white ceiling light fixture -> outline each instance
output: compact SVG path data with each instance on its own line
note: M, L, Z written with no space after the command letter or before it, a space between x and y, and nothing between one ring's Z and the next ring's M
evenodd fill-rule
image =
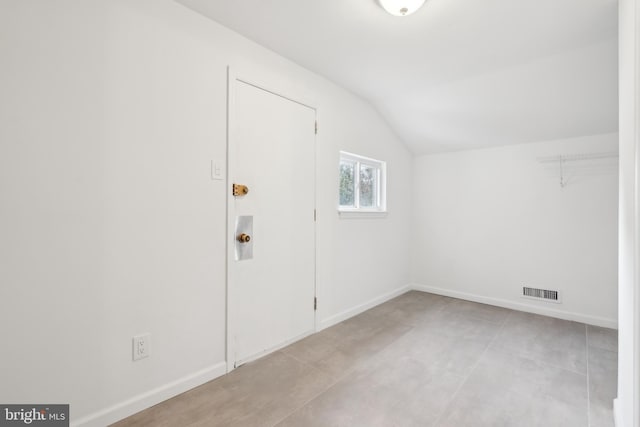
M382 7L389 13L396 16L406 16L412 14L425 4L425 0L379 0Z

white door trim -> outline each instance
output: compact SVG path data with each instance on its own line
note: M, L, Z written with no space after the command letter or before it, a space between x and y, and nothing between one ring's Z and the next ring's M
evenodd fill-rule
M233 68L228 66L227 73L227 172L226 206L227 210L226 221L227 232L226 247L226 359L227 373L235 369L236 351L236 344L233 339L237 327L233 316L236 297L233 286L235 282L232 265L234 261L235 220L236 216L234 198L231 189L236 172L234 168L236 157L236 152L234 126L238 124L235 119L236 96L235 89L237 82L247 84L256 88L270 93L313 110L317 119L317 109L301 97L293 97L271 88L275 86L265 84L245 74L237 74ZM317 282L317 226L314 226L314 285L315 295L318 295ZM314 142L315 143L313 164L314 170L314 205L317 206L317 173L316 169L317 145L317 135ZM305 336L300 336L269 350L269 352L275 351ZM317 309L314 313L314 321L313 332L317 331L318 320Z

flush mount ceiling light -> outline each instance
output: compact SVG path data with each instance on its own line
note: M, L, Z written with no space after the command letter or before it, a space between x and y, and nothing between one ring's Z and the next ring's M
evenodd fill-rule
M405 16L410 14L418 10L425 2L425 0L379 0L382 7L389 13L396 16Z

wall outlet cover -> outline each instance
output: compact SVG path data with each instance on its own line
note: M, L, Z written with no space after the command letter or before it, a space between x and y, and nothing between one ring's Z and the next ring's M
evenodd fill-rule
M150 333L145 333L147 334L142 334L134 336L132 341L133 345L133 359L134 361L149 357L150 353Z

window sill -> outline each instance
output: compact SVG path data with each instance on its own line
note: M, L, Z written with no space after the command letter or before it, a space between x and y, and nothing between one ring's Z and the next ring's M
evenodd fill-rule
M365 219L384 218L388 215L387 211L354 211L338 210L338 214L340 219Z

